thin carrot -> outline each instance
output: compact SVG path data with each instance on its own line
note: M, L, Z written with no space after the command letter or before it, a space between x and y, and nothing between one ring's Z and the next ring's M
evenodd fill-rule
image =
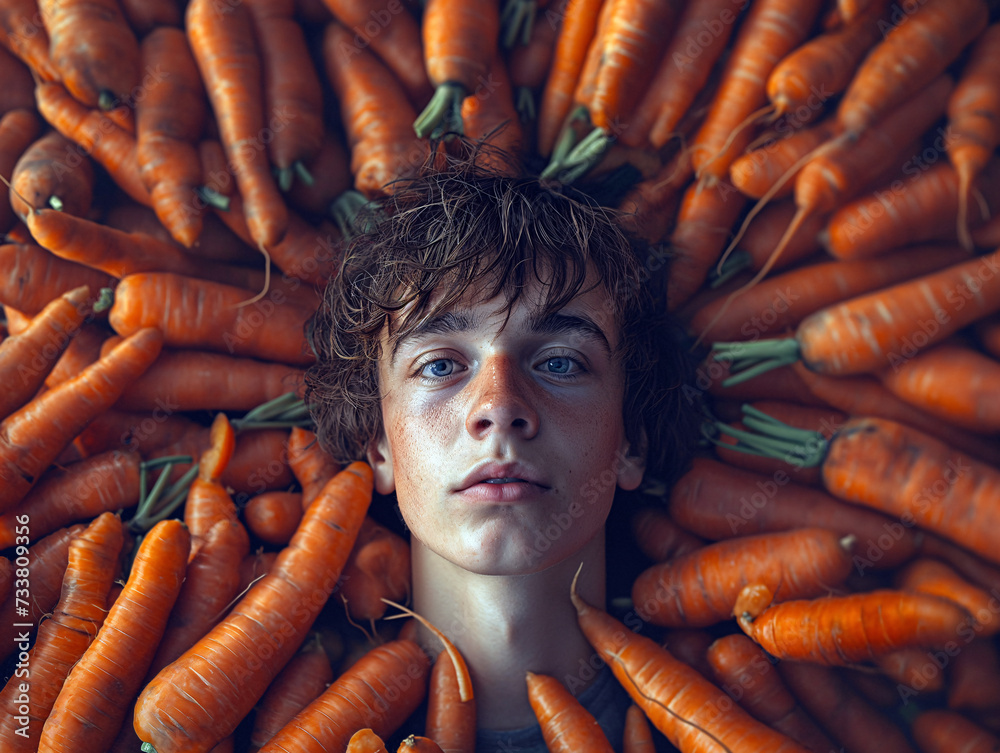
M795 530L804 527L827 528L842 537L850 535L856 537L855 551L870 562L877 555L874 567L895 567L912 558L917 550L920 537L911 527L906 527L889 517L864 508L845 504L820 490L794 483L787 474L766 476L743 470L709 458L695 458L690 469L671 490L669 508L671 519L687 530L711 540L718 540L763 533Z
M651 753L656 750L652 736L652 731L648 720L640 708L633 703L626 712L625 729L622 747L623 753Z
M664 511L657 508L645 508L634 515L632 519L632 533L636 543L644 555L655 562L663 562L692 552L702 547L704 542L684 530Z
M283 546L288 543L297 528L303 514L302 496L301 492L278 490L270 490L254 496L243 509L243 519L250 533L258 539L268 544Z
M647 621L660 625L701 627L724 621L732 614L732 606L741 589L748 583L765 582L785 600L823 594L842 583L851 571L851 542L828 530L810 528L791 531L743 537L714 543L668 562L652 566L637 577L632 587L632 600Z
M105 604L109 590L119 568L118 556L123 544L123 528L120 519L108 512L99 516L70 543L60 599L53 610L52 617L40 625L36 641L25 664L26 673L15 672L0 695L0 708L8 712L0 723L0 731L11 753L26 753L37 750L43 725L70 670L84 653L102 625L106 616ZM18 714L18 693L27 698L28 712ZM30 694L22 692L25 684L30 686ZM16 720L18 716L27 717L27 722Z
M254 39L251 12L242 4L233 5L226 14L218 13L212 0L193 0L186 8L185 28L219 126L222 142L243 198L246 220L256 245L268 248L280 241L287 227L287 210L268 165L262 154L267 148L261 137L268 124L262 105L262 80L258 48Z
M795 187L791 179L798 173L790 171L802 158L836 135L836 122L832 119L825 119L814 126L789 132L781 139L748 151L733 160L729 170L731 182L743 195L758 199L769 193L773 198L780 198L791 194ZM779 181L786 181L783 187L775 188Z
M749 584L741 591L734 607L734 613L741 628L770 654L776 658L830 665L843 665L873 660L877 656L908 647L941 648L969 624L970 616L965 609L942 597L886 589L820 599L788 601L772 605L772 590L763 584Z
M79 217L85 216L91 209L95 179L92 161L85 155L80 153L77 145L56 130L51 130L33 143L25 150L13 169L10 196L10 203L17 215L23 222L33 208L46 206L57 209Z
M19 334L8 337L0 343L0 380L7 386L0 400L0 417L6 417L22 406L34 396L56 364L59 357L79 330L89 312L92 301L90 288L81 286L57 298L33 319L27 330Z
M147 369L162 348L163 336L155 329L147 328L139 330L120 344L115 350L86 369L74 379L47 392L5 419L0 426L0 477L4 482L0 487L0 511L5 511L21 500L38 480L40 475L91 419L113 404L129 382Z
M991 635L1000 632L1000 616L990 609L991 597L987 591L970 583L944 562L927 558L921 558L911 563L896 575L895 583L898 588L930 594L949 599L965 608L976 621L976 634Z
M389 184L421 165L428 155L427 144L413 135L411 116L416 115L399 82L389 69L370 51L351 48L351 33L336 22L327 26L323 40L323 54L327 75L340 104L341 115L351 152L351 170L357 190L371 198L391 189ZM461 5L459 13L473 12L472 6ZM461 120L460 109L454 113L460 127Z
M429 79L435 90L433 97L413 125L418 137L434 136L453 131L461 133L460 105L464 98L474 93L487 77L490 64L497 52L500 23L498 3L493 0L429 0L425 6L421 25L424 57Z
M992 753L1000 747L1000 739L996 735L957 712L944 709L929 709L923 711L914 719L912 729L914 739L922 753Z
M529 701L540 726L549 753L570 753L577 750L586 753L609 753L614 750L594 716L554 677L528 671L526 675Z
M146 669L149 665L183 581L191 538L184 525L178 519L159 522L145 537L140 546L124 589L114 603L95 639L70 673L43 728L40 748L46 750L105 750L118 733L131 699L139 689ZM120 668L127 664L131 671L122 674Z
M365 728L359 730L353 734L348 742L346 752L349 753L388 753L383 741L374 731L369 728Z
M318 698L310 704L261 748L261 753L276 753L280 751L293 750L309 753L344 749L352 736L358 729L369 728L383 740L399 728L422 701L426 693L426 675L430 665L427 657L416 643L406 640L397 640L376 647L364 655L345 672Z
M455 667L446 650L442 650L434 664L431 671L428 694L428 703L425 728L425 734L436 742L445 753L471 753L475 750L476 730L476 707L473 699L462 701Z
M136 100L136 156L140 169L140 174L158 218L178 242L188 248L195 243L201 232L204 206L195 200L195 191L200 186L201 164L196 145L207 119L207 101L198 68L184 32L171 26L161 26L144 38L141 44L143 68L162 72L145 87L144 96Z
M813 751L833 751L837 745L821 731L792 695L779 676L773 662L753 641L741 634L731 634L714 641L708 649L707 654L717 684L753 716Z
M142 181L136 154L136 142L134 136L115 124L106 113L91 109L79 102L59 83L40 83L36 88L36 99L39 113L64 136L79 145L83 151L107 170L118 186L137 202L149 206L151 201L148 191Z
M115 288L115 301L109 313L109 321L118 333L126 336L144 327L157 327L164 333L165 345L172 347L203 349L243 356L264 358L294 365L308 364L313 360L305 340L304 327L312 312L287 302L273 302L267 298L248 306L238 306L247 299L246 292L240 288L168 273L142 273L125 276Z
M18 520L25 516L30 517L31 540L36 540L75 522L90 519L106 511L114 512L135 505L138 500L139 488L140 460L136 453L110 450L62 468L54 467L48 470L39 482L19 504L0 516L0 550L13 546L17 538Z
M328 9L342 25L354 32L349 42L351 46L342 50L347 54L352 54L367 44L390 69L403 86L413 107L423 107L431 97L433 90L424 61L420 24L410 13L405 4L391 0L324 0Z
M315 638L307 643L276 677L262 697L255 710L249 748L251 752L258 750L300 711L319 696L336 678L318 633Z
M302 501L303 509L307 509L326 483L341 470L341 466L321 447L314 432L301 427L293 427L290 432L287 451L289 465L302 490Z
M632 632L616 619L588 604L576 594L574 587L571 591L571 598L577 611L580 628L591 644L611 667L617 679L658 730L680 749L689 753L703 749L709 743L727 750L738 750L742 747L762 753L801 751L805 749L733 706L726 695L695 670L675 658L649 638Z
M53 300L78 287L85 285L95 292L116 282L114 277L82 265L61 259L35 244L9 243L0 246L0 266L7 272L0 277L0 303L32 316L37 315Z
M13 178L13 171L25 152L35 140L41 128L41 121L32 109L16 109L2 114L0 118L0 175ZM7 232L15 223L15 213L10 202L4 202L0 207L0 231Z
M263 76L263 105L265 113L282 117L282 127L273 129L273 137L267 144L268 154L277 171L279 187L286 190L290 187L296 170L319 153L324 135L322 88L316 68L311 59L303 27L294 17L294 2L290 0L247 0L260 53Z
M135 727L139 737L161 753L177 750L205 751L232 732L261 696L269 684L302 643L323 604L333 589L371 498L372 472L364 463L353 464L327 484L322 495L307 512L292 542L283 550L270 573L252 587L221 623L170 666L161 671L143 690L136 705ZM281 732L264 749L276 744Z

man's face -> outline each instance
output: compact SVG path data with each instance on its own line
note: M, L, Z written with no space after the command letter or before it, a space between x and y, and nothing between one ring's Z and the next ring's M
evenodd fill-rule
M449 311L422 324L414 334L399 342L394 353L383 335L383 353L379 367L384 433L369 453L380 494L396 491L401 511L413 537L441 557L468 571L496 575L535 573L572 555L602 530L617 486L633 490L642 479L641 461L629 455L623 421L623 376L621 364L613 355L618 344L618 329L604 288L600 286L578 296L553 316L541 318L538 288L529 288L513 307L506 325L497 300L481 301L469 296Z

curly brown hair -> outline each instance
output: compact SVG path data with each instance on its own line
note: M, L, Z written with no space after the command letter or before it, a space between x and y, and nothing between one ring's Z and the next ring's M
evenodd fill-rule
M475 158L452 159L444 170L439 161L414 177L394 184L392 194L374 205L357 223L365 229L344 245L339 274L331 280L307 333L318 360L306 373L307 394L320 444L341 463L364 459L370 442L382 433L382 418L378 377L382 333L388 326L388 348L411 333L423 321L445 311L470 291L484 285L485 301L500 297L507 315L533 277L544 286L543 314L554 313L584 290L589 269L606 289L612 310L606 312L620 328L618 354L625 373L624 424L630 445L646 453L646 472L668 484L685 468L697 429L697 406L684 386L692 383L692 369L675 322L666 314L665 289L666 250L642 243L623 232L614 212L578 190L544 183L535 177L485 169ZM405 315L389 318L407 306Z

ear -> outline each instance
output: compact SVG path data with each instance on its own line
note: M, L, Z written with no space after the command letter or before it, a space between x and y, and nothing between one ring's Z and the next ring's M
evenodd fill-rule
M624 438L617 457L617 485L624 490L629 491L636 490L642 481L646 467L647 445L645 431L643 431L640 441L634 445Z
M373 470L376 491L381 495L391 494L395 489L391 449L385 434L384 430L380 430L379 435L371 440L366 453L368 462Z

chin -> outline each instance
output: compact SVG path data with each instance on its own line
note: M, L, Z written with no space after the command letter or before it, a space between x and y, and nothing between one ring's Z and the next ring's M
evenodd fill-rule
M528 575L542 571L572 556L583 548L585 542L553 541L540 534L514 537L509 536L502 541L480 541L480 545L452 557L445 555L455 565L475 574L493 576L511 576Z

